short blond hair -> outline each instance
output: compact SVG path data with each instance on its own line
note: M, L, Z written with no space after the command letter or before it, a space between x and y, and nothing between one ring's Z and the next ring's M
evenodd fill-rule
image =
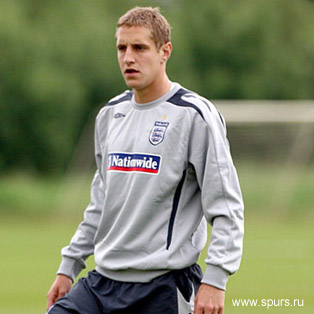
M169 24L165 17L160 13L160 9L158 7L154 8L150 7L139 7L137 6L127 12L119 18L117 25L117 29L120 27L125 26L129 27L134 26L141 26L145 27L150 30L151 30L152 38L156 45L157 49L160 49L163 44L170 42L171 34L171 29Z

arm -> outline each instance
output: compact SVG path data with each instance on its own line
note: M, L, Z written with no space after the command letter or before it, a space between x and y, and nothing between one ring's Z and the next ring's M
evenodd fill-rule
M84 213L84 219L76 231L69 245L69 246L62 248L62 260L57 273L57 277L47 295L48 300L47 304L48 308L55 303L57 299L61 297L69 291L76 277L86 265L85 261L94 251L94 239L100 219L104 202L104 181L101 172L102 157L97 132L97 125L96 123L95 134L95 150L97 169L91 185L91 200Z
M243 224L243 202L236 171L233 164L229 149L224 122L215 108L210 104L210 110L203 111L204 119L198 114L194 116L192 123L192 127L190 139L189 160L195 168L197 179L202 191L202 204L204 215L208 223L212 225L212 230L208 252L208 255L205 261L207 265L202 282L203 284L200 289L196 299L196 309L199 304L204 304L208 306L216 299L215 303L221 303L222 295L221 291L225 290L229 275L237 271L239 267L242 254ZM205 292L211 290L210 294Z
M86 267L85 260L94 253L94 239L100 219L103 203L103 182L99 172L97 169L91 187L91 201L84 213L84 219L79 226L71 240L70 244L62 249L62 260L59 268L56 274L62 274L72 279L73 282L82 269Z

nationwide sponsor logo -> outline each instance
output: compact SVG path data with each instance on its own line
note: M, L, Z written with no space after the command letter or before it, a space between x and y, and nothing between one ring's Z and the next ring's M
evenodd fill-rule
M166 131L169 125L169 122L157 121L155 121L155 123L151 131L149 139L150 143L155 146L161 143L164 139Z
M113 153L108 153L108 166L107 171L133 172L137 172L151 174L158 174L160 169L161 161L161 155L155 155L139 153L124 153L117 152Z

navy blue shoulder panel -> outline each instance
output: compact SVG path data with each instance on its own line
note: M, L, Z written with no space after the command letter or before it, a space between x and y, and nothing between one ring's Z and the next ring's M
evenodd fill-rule
M133 92L131 91L127 91L125 95L120 98L116 100L115 99L115 98L111 101L108 102L106 106L112 106L120 103L124 101L131 100L133 95Z
M191 94L191 92L185 89L181 88L171 97L171 98L166 101L169 102L175 105L185 107L190 107L196 110L201 116L204 120L204 117L202 111L195 105L182 99L182 95L183 96L187 94Z

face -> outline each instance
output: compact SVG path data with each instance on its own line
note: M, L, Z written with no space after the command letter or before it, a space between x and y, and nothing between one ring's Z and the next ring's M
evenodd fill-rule
M155 43L152 39L150 34L150 30L141 26L133 26L131 27L123 26L118 28L116 35L116 40L119 65L123 76L127 85L135 91L141 91L154 88L154 87L158 86L158 82L162 82L165 75L165 64L170 55L171 47L168 49L166 44L158 50Z

